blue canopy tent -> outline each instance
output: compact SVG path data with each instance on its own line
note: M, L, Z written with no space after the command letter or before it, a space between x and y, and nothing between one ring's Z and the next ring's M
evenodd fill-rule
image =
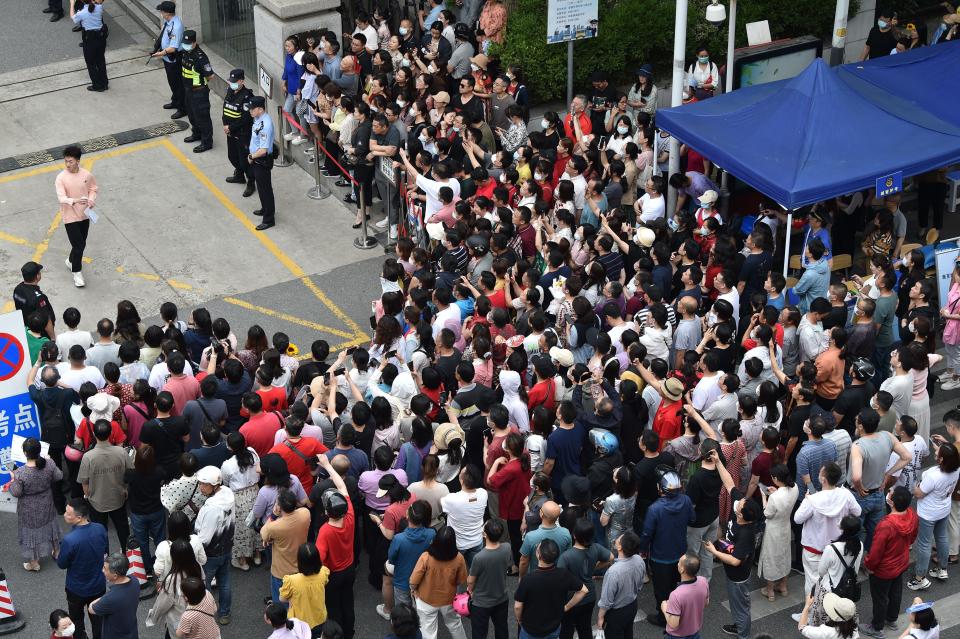
M658 111L656 124L747 184L781 204L792 222L792 211L815 202L875 186L877 178L900 171L909 176L960 161L960 123L953 124L914 104L862 79L840 74L818 58L795 78L751 87L702 102ZM928 85L917 91L938 91L938 85ZM789 253L789 233L784 265L786 271Z
M960 101L960 84L954 81L956 71L960 66L960 41L952 41L934 46L922 47L901 54L886 56L863 62L851 63L838 67L840 77L846 81L859 80L899 97L915 108L921 108L946 121L960 126L960 111L956 108Z

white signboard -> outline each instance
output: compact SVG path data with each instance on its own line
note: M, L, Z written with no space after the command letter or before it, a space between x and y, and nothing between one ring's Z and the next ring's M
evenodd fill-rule
M547 30L547 44L559 43L596 37L598 30L598 0L549 0L548 5Z
M272 83L273 81L271 76L265 69L262 64L258 66L258 82L259 86L264 93L264 97L268 99L272 99Z
M22 437L39 437L40 433L37 411L29 395L28 388L28 374L32 366L21 311L14 311L0 316L0 481L6 482L9 477L4 470L11 461L13 438L16 434Z

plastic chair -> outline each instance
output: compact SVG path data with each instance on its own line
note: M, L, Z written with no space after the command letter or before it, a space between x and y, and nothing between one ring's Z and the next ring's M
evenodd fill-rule
M850 268L852 265L852 256L849 254L840 254L838 255L834 255L832 264L831 271L845 270Z
M927 233L925 239L927 245L935 245L939 238L939 230L935 228L930 228Z

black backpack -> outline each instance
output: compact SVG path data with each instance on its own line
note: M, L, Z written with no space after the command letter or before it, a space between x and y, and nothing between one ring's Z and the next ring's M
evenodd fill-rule
M854 562L848 563L844 560L843 553L836 548L832 543L831 546L844 567L844 571L839 582L835 585L831 583L832 588L832 592L840 597L848 599L854 602L858 602L861 596L861 587L857 580L857 575L853 566Z
M43 404L44 409L41 424L41 440L55 447L62 447L72 442L75 428L72 418L64 408L62 398L57 392L55 401L50 403L49 394L44 393Z

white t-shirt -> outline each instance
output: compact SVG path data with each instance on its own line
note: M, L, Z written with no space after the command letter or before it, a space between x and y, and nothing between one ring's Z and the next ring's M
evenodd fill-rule
M94 366L85 366L81 369L73 369L68 361L57 365L57 369L60 374L60 382L72 388L73 390L78 391L83 383L88 382L94 383L98 389L102 389L106 385L106 381L98 368Z
M694 406L698 411L702 411L708 406L718 399L721 394L720 381L725 373L721 371L717 374L712 376L705 376L698 382L693 391L692 396L692 401Z
M662 195L652 198L647 192L639 198L639 206L641 211L640 220L645 223L649 223L663 218L665 211L665 199Z
M170 376L166 362L158 362L152 367L148 381L149 385L159 392L163 387ZM187 364L184 368L184 374L190 377L194 377L193 367Z
M90 331L76 330L68 330L56 336L56 344L58 348L61 361L66 361L70 348L77 344L87 350L94 344Z
M896 486L903 486L912 492L913 487L916 483L919 476L923 460L929 453L929 449L928 445L924 439L917 434L911 442L902 442L902 444L911 455L911 461L902 469L896 472L893 476L897 478ZM890 472L891 468L899 461L899 455L892 451L885 472Z
M928 521L936 522L948 516L951 509L951 496L960 474L960 470L956 470L951 473L943 473L937 465L924 471L920 484L920 488L926 495L917 501L917 512L920 517Z
M425 219L428 219L442 209L442 204L439 198L439 189L446 185L452 189L455 200L460 193L460 185L458 181L454 179L450 179L445 183L429 179L419 174L416 180L416 185L425 192L426 196L425 211Z
M447 523L455 530L457 542L457 548L462 551L477 547L483 542L482 531L484 521L483 517L487 507L488 495L484 488L478 488L475 492L469 493L462 491L446 495L440 500L442 511L447 513Z

